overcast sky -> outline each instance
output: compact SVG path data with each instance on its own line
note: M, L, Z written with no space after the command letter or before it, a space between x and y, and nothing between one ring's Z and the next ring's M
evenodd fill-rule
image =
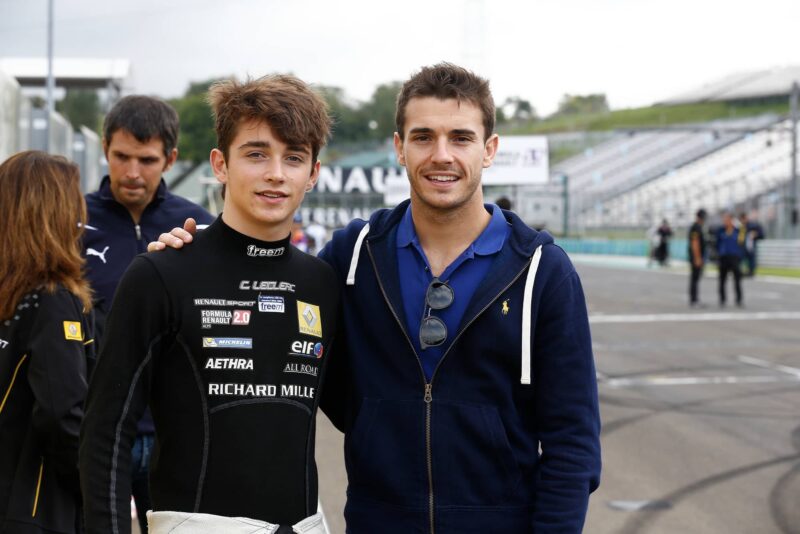
M554 111L562 94L606 93L613 108L643 106L698 87L733 72L800 64L800 0L525 0L412 0L385 2L378 0L135 0L55 0L55 52L58 57L126 58L133 64L128 91L171 97L182 94L189 82L227 75L260 75L272 72L292 72L309 82L342 87L353 99L367 100L377 84L405 78L420 66L445 60L463 64L490 78L497 102L515 94L529 100L542 115ZM46 0L0 0L0 57L40 57L46 54Z

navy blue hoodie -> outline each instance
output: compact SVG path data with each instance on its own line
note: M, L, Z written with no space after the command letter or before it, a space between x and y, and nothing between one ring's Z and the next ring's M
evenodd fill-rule
M333 266L343 286L343 318L322 398L322 407L337 427L345 433L345 457L348 479L346 515L347 533L392 533L581 532L590 494L598 485L600 470L599 417L596 382L585 298L577 274L568 258L547 233L533 231L511 212L503 212L513 229L486 279L479 285L451 345L428 382L405 327L396 251L396 230L409 201L392 210L379 210L368 221L356 220L337 233L319 255Z

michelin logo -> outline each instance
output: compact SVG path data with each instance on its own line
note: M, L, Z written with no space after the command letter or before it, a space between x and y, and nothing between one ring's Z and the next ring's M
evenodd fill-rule
M245 338L227 337L223 338L211 337L202 337L202 344L203 348L237 349L252 349L253 345L252 338Z

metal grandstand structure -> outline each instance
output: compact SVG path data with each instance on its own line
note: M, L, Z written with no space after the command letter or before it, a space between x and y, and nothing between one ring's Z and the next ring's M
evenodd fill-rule
M581 232L613 228L648 228L656 219L667 218L675 226L690 226L697 209L702 207L712 213L728 210L756 210L775 236L798 238L797 204L798 84L790 80L800 79L800 68L789 68L733 76L669 102L680 103L691 101L791 98L791 114L787 117L770 114L744 119L717 121L660 128L641 128L617 132L611 139L561 163L553 177L554 182L569 176L570 227Z

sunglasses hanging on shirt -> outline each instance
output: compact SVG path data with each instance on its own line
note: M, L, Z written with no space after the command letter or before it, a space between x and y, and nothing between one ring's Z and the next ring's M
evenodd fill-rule
M421 349L424 350L429 347L434 347L443 344L447 338L447 328L444 322L438 317L431 315L432 310L440 310L448 307L454 302L454 290L445 282L441 281L438 277L434 277L426 290L425 299L425 309L419 331L419 337Z

